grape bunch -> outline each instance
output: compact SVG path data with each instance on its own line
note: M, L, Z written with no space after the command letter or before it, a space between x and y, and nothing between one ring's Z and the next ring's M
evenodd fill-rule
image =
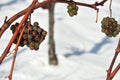
M103 20L101 22L102 25L101 26L102 29L100 30L107 35L109 37L115 37L119 34L120 30L120 26L114 18L108 17L107 17L103 18Z
M77 15L78 7L75 3L70 3L72 4L68 4L67 9L68 9L67 13L68 11L69 16L74 17L72 16Z
M34 22L33 25L30 24L29 28L28 25L29 22L28 22L24 25L25 27L25 29L21 40L19 46L23 47L25 45L31 49L32 50L38 50L39 48L39 46L43 40L44 40L46 35L47 35L47 32L41 28L40 27L38 22ZM16 29L19 24L20 23L15 23L15 24L10 27L10 28L12 32L13 33L14 33ZM14 42L16 44L18 40L18 38L17 36ZM21 29L18 33L18 37L20 35L21 31Z

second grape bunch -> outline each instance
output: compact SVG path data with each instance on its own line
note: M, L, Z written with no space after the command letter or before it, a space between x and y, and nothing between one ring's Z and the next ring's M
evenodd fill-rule
M75 3L70 3L69 5L68 3L67 9L68 9L67 13L68 11L69 16L73 17L73 16L77 15L78 7Z

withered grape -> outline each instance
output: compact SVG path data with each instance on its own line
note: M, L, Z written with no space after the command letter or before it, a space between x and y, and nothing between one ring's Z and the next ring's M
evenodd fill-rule
M78 7L75 3L70 3L72 4L68 4L67 9L68 9L67 13L68 11L69 16L71 16L71 17L75 15L77 15Z
M22 47L26 45L28 47L29 47L30 50L38 50L39 48L39 46L41 43L45 38L47 34L46 30L45 32L44 30L44 28L43 30L40 26L39 28L39 23L38 22L34 22L33 25L29 25L29 28L28 25L28 21L24 26L26 27L23 34L22 38L19 45L20 46ZM19 23L15 23L15 25L12 25L10 28L10 30L12 31L13 35L15 31L17 26L19 25ZM14 44L16 44L18 40L18 38L17 36L15 40L14 39ZM20 35L21 29L18 33L18 36Z
M102 25L101 26L102 29L100 30L107 35L109 37L115 37L119 34L120 30L120 26L114 18L108 17L104 17L102 21L101 22Z
M34 22L33 25L34 27L38 27L39 25L39 23L38 22Z

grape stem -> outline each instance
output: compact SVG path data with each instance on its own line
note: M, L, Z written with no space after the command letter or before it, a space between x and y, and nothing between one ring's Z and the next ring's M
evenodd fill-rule
M112 17L112 9L111 8L112 4L112 0L110 0L109 11L110 9L110 17Z
M45 0L45 1L38 3L35 5L34 4L34 9L33 10L37 9L38 8L46 5L52 3L58 3L56 2L61 3L67 3L65 4L73 3L73 2L80 6L87 7L97 10L98 10L97 6L103 6L105 2L109 1L107 0L103 0L100 2L96 2L92 4L89 4L80 2L76 2L72 0L71 1L61 0ZM5 21L3 25L1 26L0 31L0 38L2 35L5 31L12 23L13 22L20 17L25 14L28 10L28 8L25 9L19 12L14 15L9 19ZM32 12L31 11L31 13L32 13Z

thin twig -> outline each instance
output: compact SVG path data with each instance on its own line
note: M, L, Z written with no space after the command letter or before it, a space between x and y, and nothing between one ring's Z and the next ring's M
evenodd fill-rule
M96 24L98 21L98 17L99 9L97 9L96 14Z
M93 8L93 9L97 10L98 9L97 6L103 6L106 1L109 1L107 0L103 0L100 2L96 2L92 4L85 3L73 1L60 0L56 0L56 2L66 3L70 4L69 3L73 2L78 5L85 7Z
M109 69L107 71L107 76L106 80L113 80L111 79L112 69L113 67L118 55L120 51L120 38L116 49L115 52L114 56L110 65ZM115 74L114 73L114 75L115 75Z
M14 68L16 57L19 45L23 34L25 29L25 26L24 26L21 32L17 42L16 46L14 50L15 50L13 58L12 64L9 76L8 75L9 80L12 80L12 76Z
M5 24L7 21L7 17L6 15L4 22Z

